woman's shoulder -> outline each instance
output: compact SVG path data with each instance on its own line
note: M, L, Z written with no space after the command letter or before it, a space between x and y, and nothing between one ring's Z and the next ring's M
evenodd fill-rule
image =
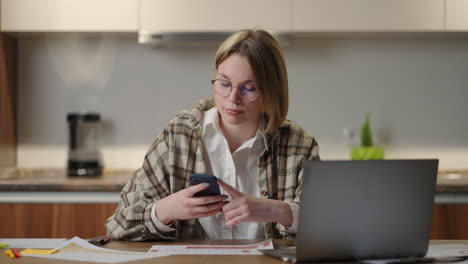
M171 119L169 123L166 127L165 130L169 132L173 132L175 131L179 132L191 130L197 130L201 129L202 124L203 120L204 111L208 110L214 107L214 103L212 99L204 99L199 101L195 106L189 109L183 110L175 114L175 116Z
M300 125L297 122L289 120L286 119L280 127L279 130L280 135L283 134L288 134L288 136L294 135L299 136L306 138L314 138L313 136Z
M278 130L278 133L276 139L277 147L287 150L287 153L294 153L298 154L311 155L319 160L318 149L318 143L314 136L304 129L302 126L295 122L290 120L285 120L282 125Z
M284 143L290 146L306 147L310 147L317 144L315 137L312 135L300 125L293 121L289 120L285 120L278 130L275 141Z

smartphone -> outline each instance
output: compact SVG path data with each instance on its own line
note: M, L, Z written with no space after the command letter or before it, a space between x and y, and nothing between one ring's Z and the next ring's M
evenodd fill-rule
M209 183L210 185L208 188L198 192L194 194L195 197L204 196L210 196L221 195L219 186L217 180L216 176L211 175L199 174L193 174L189 176L190 186L201 184L199 183Z

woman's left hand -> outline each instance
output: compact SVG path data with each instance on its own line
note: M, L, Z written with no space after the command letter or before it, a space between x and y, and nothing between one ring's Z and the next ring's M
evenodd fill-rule
M291 227L293 220L293 213L288 203L276 200L260 198L240 192L231 186L218 179L219 185L228 193L231 198L231 201L223 206L223 212L225 216L226 226L231 226L246 222L277 222L287 227Z

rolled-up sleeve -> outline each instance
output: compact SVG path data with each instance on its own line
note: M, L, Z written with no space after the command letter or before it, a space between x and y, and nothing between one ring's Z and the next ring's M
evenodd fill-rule
M121 240L139 241L150 240L162 240L175 239L176 235L175 229L160 229L154 222L152 218L153 208L156 202L170 194L170 186L169 173L167 169L168 149L166 139L167 132L164 132L153 144L145 157L143 166L138 170L134 174L127 182L120 194L121 199L119 204L113 215L109 217L106 223L107 234L114 239Z

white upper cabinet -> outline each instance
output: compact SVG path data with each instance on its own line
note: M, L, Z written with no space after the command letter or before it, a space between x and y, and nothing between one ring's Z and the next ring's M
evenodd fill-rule
M468 31L468 0L446 0L446 31Z
M317 31L342 32L351 31L368 31L377 32L382 31L386 32L399 31L444 31L444 0L293 0L293 30L298 32ZM462 1L468 2L468 0L459 0Z
M138 0L1 0L1 30L11 32L136 32L138 29Z
M159 32L206 32L235 31L246 28L258 27L264 29L278 31L291 31L291 0L141 0L140 11L140 30L145 30Z
M164 33L169 32L229 32L256 27L278 32L363 32L448 31L468 31L468 0L0 0L0 29L4 32L128 32L147 31Z

